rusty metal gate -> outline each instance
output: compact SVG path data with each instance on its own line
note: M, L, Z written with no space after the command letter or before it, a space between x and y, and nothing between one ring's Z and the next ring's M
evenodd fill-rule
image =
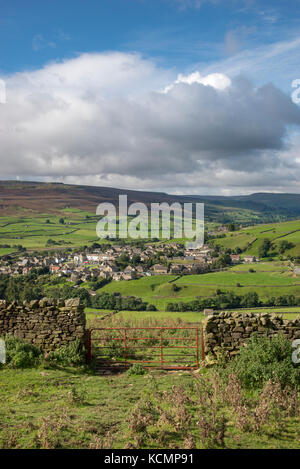
M195 327L172 327L110 328L104 327L102 328L92 328L87 331L87 341L86 345L88 362L94 361L99 368L119 369L126 368L134 364L138 363L150 368L158 368L168 370L172 370L195 369L199 367L199 361L204 359L204 349L202 329Z

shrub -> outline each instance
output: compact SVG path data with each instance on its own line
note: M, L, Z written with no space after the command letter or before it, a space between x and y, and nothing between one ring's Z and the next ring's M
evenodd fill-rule
M147 370L140 364L137 363L132 366L131 366L127 372L128 375L143 375L147 373Z
M87 404L86 403L85 396L83 391L80 391L73 386L71 386L70 390L68 393L67 397L70 404L73 405L78 406Z
M34 367L40 364L42 356L41 350L35 346L15 337L11 336L5 336L6 356L6 366L13 368L27 368Z
M253 334L246 346L241 348L239 354L229 364L226 372L235 373L243 385L248 388L253 388L260 387L270 380L280 382L282 387L289 386L294 387L300 385L300 368L292 362L292 354L293 350L291 342L282 335L275 336L271 338L266 336L260 337L256 334Z
M48 360L65 366L79 366L84 364L85 360L85 354L81 343L79 339L76 340L67 345L62 346L58 350L50 352L48 356Z

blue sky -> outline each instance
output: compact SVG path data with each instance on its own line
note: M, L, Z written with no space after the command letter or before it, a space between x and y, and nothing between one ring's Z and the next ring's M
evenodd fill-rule
M300 0L73 0L0 0L0 77L6 84L7 98L5 106L0 105L0 136L3 177L62 181L189 193L247 193L258 190L299 192L299 120L300 106L291 102L292 81L300 77ZM235 127L227 126L237 118ZM172 109L173 115L167 115L166 109ZM79 138L74 138L74 128Z
M49 62L70 58L84 52L98 52L109 51L138 52L157 61L160 65L181 72L223 61L244 51L251 50L283 41L291 41L300 34L300 2L296 0L249 1L239 0L206 1L196 0L46 0L12 0L8 2L1 0L0 5L0 69L3 74L38 68ZM282 87L289 87L290 70L286 81L280 77Z

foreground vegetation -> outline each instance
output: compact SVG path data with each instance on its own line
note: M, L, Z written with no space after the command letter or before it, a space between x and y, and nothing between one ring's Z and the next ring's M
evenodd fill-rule
M250 392L242 388L234 376L226 383L215 378L211 370L202 375L186 372L171 373L156 371L142 375L128 374L101 376L79 373L75 369L59 370L30 369L26 370L1 370L1 403L0 448L13 448L164 448L222 447L229 448L300 448L300 421L295 396L292 392L284 391L276 384L269 383L261 390ZM280 400L279 407L273 403Z
M236 358L228 362L221 356L213 367L204 366L195 371L167 372L163 370L148 370L139 365L135 365L127 371L117 374L102 374L83 365L77 345L60 351L44 360L31 346L26 346L16 339L10 339L9 363L0 369L0 448L89 448L93 449L112 448L187 448L300 448L300 403L299 399L300 369L291 362L291 343L282 337L270 339L254 337ZM129 325L147 325L136 320ZM114 319L110 318L103 322L109 326Z

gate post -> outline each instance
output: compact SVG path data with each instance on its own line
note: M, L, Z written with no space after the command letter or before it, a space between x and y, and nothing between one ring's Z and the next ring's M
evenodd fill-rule
M87 363L90 363L92 358L91 347L91 331L92 330L88 329L86 331L86 357Z
M205 348L204 341L203 326L201 326L201 357L203 362L205 359Z
M127 362L127 330L125 327L124 332L124 365L126 368Z

